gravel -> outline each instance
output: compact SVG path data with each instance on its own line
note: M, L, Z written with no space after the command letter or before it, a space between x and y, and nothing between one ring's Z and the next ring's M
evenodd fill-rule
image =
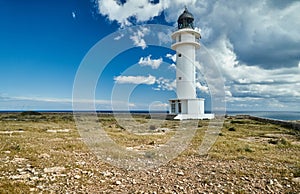
M240 158L229 160L223 160L217 159L207 156L190 156L173 160L166 164L154 169L138 171L121 169L117 168L98 160L90 153L75 154L77 167L54 166L41 169L31 166L30 162L24 158L6 158L6 162L10 162L14 161L18 166L16 172L11 172L1 175L1 179L7 178L13 181L18 181L30 186L30 192L70 193L170 193L299 193L300 189L300 177L293 177L291 174L289 177L283 176L278 172L274 172L273 169L277 168L284 172L288 167L284 163L260 162L245 158Z

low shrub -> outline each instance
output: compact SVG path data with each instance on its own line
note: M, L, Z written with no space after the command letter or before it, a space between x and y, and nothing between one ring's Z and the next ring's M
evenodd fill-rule
M21 116L32 115L41 115L41 113L34 111L23 111L25 112L21 112L20 116L21 114Z
M230 131L235 131L237 130L233 127L231 127L227 130Z

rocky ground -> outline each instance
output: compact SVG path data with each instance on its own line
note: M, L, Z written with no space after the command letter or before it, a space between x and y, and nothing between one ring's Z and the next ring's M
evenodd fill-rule
M156 168L141 170L128 170L115 167L98 159L83 143L77 132L72 119L57 119L57 115L35 120L30 119L21 121L11 120L5 115L0 118L1 141L0 148L0 193L300 193L300 150L298 133L277 126L254 122L247 120L241 120L232 123L232 118L226 120L219 138L215 145L207 155L201 156L191 147L175 159ZM257 131L257 133L247 133L249 129Z
M16 171L8 172L3 172L0 180L6 180L6 184L1 183L1 191L5 194L5 187L11 188L6 193L17 192L24 193L28 192L71 193L298 193L300 190L300 177L296 178L291 174L287 173L290 166L283 164L275 164L271 162L257 162L245 158L241 158L234 160L219 160L206 156L191 156L182 161L178 162L176 160L155 169L140 171L128 171L116 168L102 163L88 153L77 153L75 156L77 163L76 167L64 166L50 166L42 169L32 166L29 160L15 157L11 160L7 158L0 160L3 165L12 164L17 166ZM45 154L40 157L46 157L51 160L49 155ZM14 188L9 187L14 184Z

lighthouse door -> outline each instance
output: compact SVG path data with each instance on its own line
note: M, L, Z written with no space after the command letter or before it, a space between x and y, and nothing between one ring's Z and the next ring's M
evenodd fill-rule
M181 113L182 111L181 102L179 100L178 105L178 113Z

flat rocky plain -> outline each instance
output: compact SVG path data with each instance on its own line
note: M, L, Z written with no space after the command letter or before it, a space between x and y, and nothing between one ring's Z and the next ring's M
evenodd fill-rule
M199 121L195 135L186 150L177 157L166 163L154 168L139 170L119 168L97 158L82 140L71 113L46 113L25 112L21 113L0 113L0 193L147 193L152 194L157 193L300 193L300 132L276 125L255 121L241 117L227 117L216 141L207 154L199 155L198 150L210 121ZM139 128L141 135L131 133L117 122L112 115L99 115L98 123L116 143L132 149L150 149L164 144L178 129L180 121L167 121L161 122L158 118L156 123L163 123L158 126L154 124L147 126L149 119L146 115L134 115L135 121L146 127Z

